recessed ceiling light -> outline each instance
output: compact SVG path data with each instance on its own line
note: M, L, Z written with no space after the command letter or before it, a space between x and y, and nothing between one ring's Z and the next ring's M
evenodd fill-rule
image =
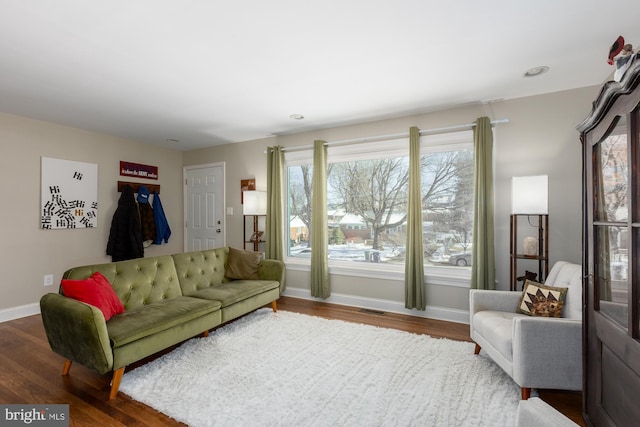
M167 142L172 143L179 143L180 141L181 140L170 138L164 140Z
M526 71L523 75L525 77L533 77L538 76L545 73L549 70L549 66L537 66Z
M292 119L296 120L300 120L304 119L304 116L301 114L293 114L289 116Z

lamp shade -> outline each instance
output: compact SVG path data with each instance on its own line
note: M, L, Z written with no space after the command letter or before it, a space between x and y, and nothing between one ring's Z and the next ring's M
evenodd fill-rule
M266 215L267 207L267 193L264 191L243 191L243 215Z
M543 215L548 214L548 175L540 175L536 176L512 177L512 214L520 214Z

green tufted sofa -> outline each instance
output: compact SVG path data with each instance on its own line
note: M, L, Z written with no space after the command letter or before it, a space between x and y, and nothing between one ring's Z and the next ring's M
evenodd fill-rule
M44 295L40 302L43 323L51 349L66 359L62 375L67 375L73 361L103 374L114 372L109 399L115 398L126 366L199 334L207 335L210 329L270 303L276 312L276 302L284 288L285 263L274 260L260 260L259 280L230 280L224 276L230 248L215 249L71 268L63 274L64 279L83 280L98 271L108 279L125 308L125 312L114 316L106 322L103 313L98 308L64 296L61 291Z

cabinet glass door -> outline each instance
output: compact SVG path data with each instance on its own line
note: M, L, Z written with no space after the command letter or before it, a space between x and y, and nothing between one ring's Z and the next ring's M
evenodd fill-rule
M630 155L627 138L627 125L625 117L621 117L610 134L594 146L593 157L593 211L594 253L595 269L594 274L596 299L599 303L600 312L625 328L628 322L629 264L628 257L630 244L629 239L629 205Z

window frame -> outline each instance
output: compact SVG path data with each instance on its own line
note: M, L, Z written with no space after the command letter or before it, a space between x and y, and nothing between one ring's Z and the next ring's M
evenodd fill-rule
M328 146L327 163L335 162L365 160L375 158L375 153L383 151L391 157L409 156L409 142L408 137L393 139L332 146ZM404 282L405 272L405 265L379 263L358 263L328 259L329 274L366 278L381 279ZM456 150L473 150L473 130L467 130L438 134L420 136L421 155L432 153ZM453 266L433 266L424 264L425 281L430 284L468 288L471 276L471 268L464 268ZM285 152L285 203L284 230L289 230L289 170L290 166L313 165L313 149ZM310 259L289 256L289 233L286 231L284 244L286 249L284 259L288 269L295 271L310 271Z

